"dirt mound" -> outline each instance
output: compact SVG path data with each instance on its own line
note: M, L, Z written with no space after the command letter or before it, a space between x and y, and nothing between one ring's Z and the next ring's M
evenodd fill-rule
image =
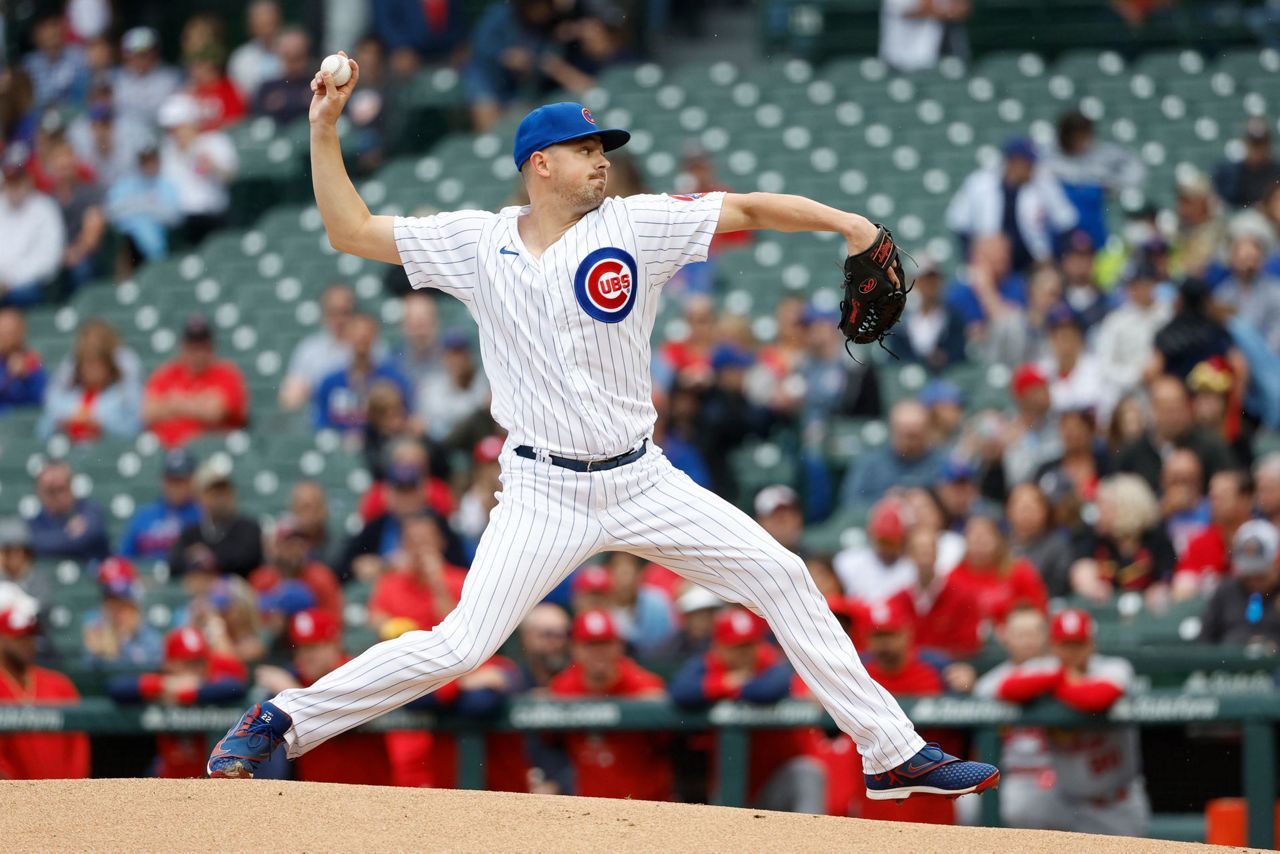
M1225 852L1224 848L1046 832L924 826L678 804L440 790L422 790L264 781L120 780L0 782L0 851L273 851L494 851L612 852L690 851L773 852L793 851L888 852L899 851L968 854L1088 851L1092 854L1142 854L1146 852Z

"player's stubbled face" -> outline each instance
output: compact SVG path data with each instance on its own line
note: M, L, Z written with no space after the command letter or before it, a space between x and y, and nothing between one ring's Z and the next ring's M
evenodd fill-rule
M598 137L588 137L552 146L548 151L551 175L556 193L566 199L574 209L585 211L593 210L601 204L605 196L609 164Z

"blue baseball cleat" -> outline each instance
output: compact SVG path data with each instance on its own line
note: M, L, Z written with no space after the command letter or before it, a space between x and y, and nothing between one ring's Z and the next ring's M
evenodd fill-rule
M276 748L284 742L284 735L292 725L291 717L267 701L251 707L217 744L212 751L206 768L209 778L251 778L260 763L268 759Z
M962 795L977 793L998 787L1001 772L994 766L984 763L961 760L944 752L937 743L931 742L904 764L883 773L864 775L868 798L875 800L904 800L914 793L945 796L953 799Z

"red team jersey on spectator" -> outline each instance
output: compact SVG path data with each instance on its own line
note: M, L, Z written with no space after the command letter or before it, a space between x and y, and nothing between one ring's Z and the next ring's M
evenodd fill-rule
M145 393L149 395L164 395L175 392L193 395L215 390L226 402L226 415L221 423L209 429L194 418L171 418L151 424L151 429L166 447L178 446L210 430L229 430L244 426L247 418L248 396L243 376L235 364L225 361L217 361L201 375L192 374L181 362L173 362L158 369L147 382Z
M456 502L447 484L438 478L426 477L423 482L423 493L424 501L428 507L446 519L451 516L456 508ZM377 480L360 499L358 513L366 524L388 512L386 500L386 483Z
M367 604L370 611L411 619L423 630L432 628L443 619L451 608L447 609L436 602L430 587L408 571L393 570L380 575ZM459 598L466 575L465 570L446 564L444 568L445 581L455 601Z
M1176 566L1175 575L1186 574L1197 576L1204 574L1223 576L1228 572L1230 564L1228 544L1217 524L1209 524L1190 537L1185 550Z
M0 734L0 779L28 780L35 779L84 778L89 777L90 763L89 739L85 733L33 733ZM38 667L30 667L24 684L19 683L7 671L0 669L0 705L52 705L77 703L81 697L69 678L60 673Z
M912 615L915 642L918 647L941 650L954 657L969 657L980 651L982 643L979 633L982 617L974 589L962 580L958 583L952 582L949 576L931 603L917 600L911 589L901 591L886 601L889 607L901 609L904 614Z
M1025 560L1016 559L1004 575L989 572L975 571L965 560L958 564L949 575L948 582L961 588L976 601L978 613L981 619L995 619L1015 604L1024 602L1033 605L1043 611L1047 606L1047 591L1035 568Z
M639 732L571 732L563 736L577 777L577 794L581 796L669 801L672 791L673 775L664 737L660 734ZM549 690L552 695L568 698L607 697L621 698L648 693L663 687L663 680L626 657L620 661L617 681L604 692L597 693L587 690L580 665L574 663L550 681Z

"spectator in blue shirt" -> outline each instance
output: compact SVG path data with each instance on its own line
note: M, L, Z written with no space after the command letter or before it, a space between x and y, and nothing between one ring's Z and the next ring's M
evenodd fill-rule
M553 0L514 0L514 2L490 5L476 25L471 36L472 55L464 75L474 128L478 131L485 131L501 118L504 107L520 96L536 95L556 87L572 91L584 91L593 81L565 60L551 36L556 20L556 8Z
M160 498L137 509L124 536L119 552L127 558L165 560L184 528L200 521L200 508L196 499L193 478L197 463L191 452L181 447L167 452L163 460L161 494Z
M87 93L90 76L86 57L82 47L68 44L64 20L58 16L49 16L38 21L33 30L32 37L35 50L24 58L23 67L33 83L35 109L40 110L62 104L79 105Z
M314 425L317 430L329 429L358 433L363 431L367 422L367 406L370 390L377 382L389 382L395 386L405 401L412 400L408 381L390 360L375 359L378 331L378 323L371 315L357 314L349 321L348 340L352 353L351 362L346 368L333 372L321 381L314 394Z
M879 499L892 487L930 486L939 478L945 460L942 452L929 446L928 413L924 406L916 400L904 400L897 403L890 412L889 437L890 445L886 452L869 453L862 455L848 471L842 489L842 501L847 505L868 505Z
M0 308L0 414L17 407L42 405L47 378L45 369L39 355L27 346L25 319L16 308Z
M124 238L121 252L124 266L121 272L130 272L143 262L161 259L167 254L169 229L180 223L182 217L177 187L159 172L159 148L149 142L138 155L137 170L115 181L107 192L105 204L108 221Z
M448 60L453 52L462 46L467 34L463 4L457 0L372 0L373 29L379 41L390 56L392 67L398 70L414 68L421 60L437 61Z
M118 557L109 557L98 566L98 578L102 595L101 608L85 615L82 634L86 664L148 669L159 667L163 659L164 648L161 634L143 619L136 569L129 561Z
M72 491L72 470L66 463L58 461L47 464L36 477L36 494L42 508L29 522L32 546L37 558L69 558L75 560L91 560L106 557L110 550L104 510L95 502L86 498L76 498Z

